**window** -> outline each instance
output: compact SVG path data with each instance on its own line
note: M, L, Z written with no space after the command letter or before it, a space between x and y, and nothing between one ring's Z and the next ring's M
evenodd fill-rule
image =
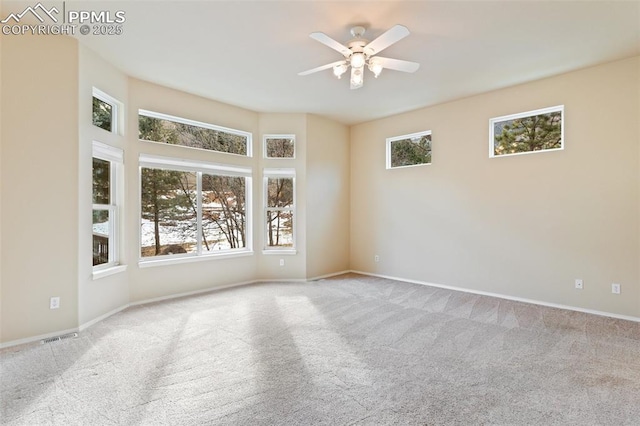
M193 162L170 158L141 155L140 161L141 171L141 259L170 256L174 258L250 251L250 223L248 202L250 198L251 180L251 169L240 167Z
M163 143L187 147L247 156L251 156L251 143L252 137L251 133L222 127L186 119L144 110L139 110L139 138L146 141Z
M94 125L109 132L117 133L119 131L118 126L119 102L107 94L95 88L93 89L92 108L92 121Z
M290 169L268 169L264 171L264 191L265 203L266 237L265 248L270 249L291 250L295 249L295 229L294 225L295 213L295 171Z
M525 112L490 119L490 142L489 153L490 157L513 155L544 151L563 150L564 146L563 121L564 105Z
M101 269L118 265L118 243L117 239L119 222L117 185L119 168L122 163L123 151L98 142L93 142L93 165L92 169L93 199L92 215L93 263L94 269Z
M431 164L431 155L432 147L431 130L417 133L389 138L386 139L386 149L387 169L427 164Z
M295 158L295 135L264 135L264 150L265 158Z

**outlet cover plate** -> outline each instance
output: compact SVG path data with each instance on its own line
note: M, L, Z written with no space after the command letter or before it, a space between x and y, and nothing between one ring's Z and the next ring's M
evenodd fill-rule
M60 306L60 297L51 297L50 300L50 309L58 309Z
M575 288L578 289L583 289L583 280L581 279L576 279L575 282Z
M620 294L621 292L621 285L617 283L612 283L611 290L613 294Z

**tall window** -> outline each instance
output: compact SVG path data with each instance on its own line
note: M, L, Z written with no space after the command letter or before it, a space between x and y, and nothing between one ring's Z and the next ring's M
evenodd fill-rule
M93 180L92 234L93 244L93 267L99 269L118 265L118 234L119 218L117 186L118 169L122 163L123 155L122 150L97 142L93 142L93 165L92 170Z
M265 249L294 250L295 244L295 171L291 169L264 169L264 192L265 206L266 236Z
M139 138L146 141L164 143L246 156L251 156L251 133L168 115L144 110L139 110Z
M175 159L142 155L140 159L141 171L141 259L161 256L188 257L204 255L250 251L250 226L248 202L250 198L251 180L251 169L240 167L191 162Z

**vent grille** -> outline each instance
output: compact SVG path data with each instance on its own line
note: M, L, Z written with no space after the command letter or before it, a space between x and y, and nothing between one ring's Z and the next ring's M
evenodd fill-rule
M74 333L69 333L64 335L53 337L41 340L41 344L43 344L55 342L71 338L75 338L79 337L77 332L72 332Z

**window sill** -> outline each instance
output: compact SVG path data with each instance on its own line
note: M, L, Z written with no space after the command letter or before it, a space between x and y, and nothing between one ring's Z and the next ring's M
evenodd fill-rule
M266 255L295 255L297 254L297 250L295 249L263 249L262 253Z
M92 278L94 281L102 278L122 272L126 271L127 267L127 265L119 265L107 268L98 270L94 270L92 273Z
M207 261L219 259L226 259L244 257L252 256L254 251L240 251L242 252L237 252L221 254L214 254L195 256L172 257L171 255L159 259L139 260L138 264L140 268L145 268L177 264L197 262Z

